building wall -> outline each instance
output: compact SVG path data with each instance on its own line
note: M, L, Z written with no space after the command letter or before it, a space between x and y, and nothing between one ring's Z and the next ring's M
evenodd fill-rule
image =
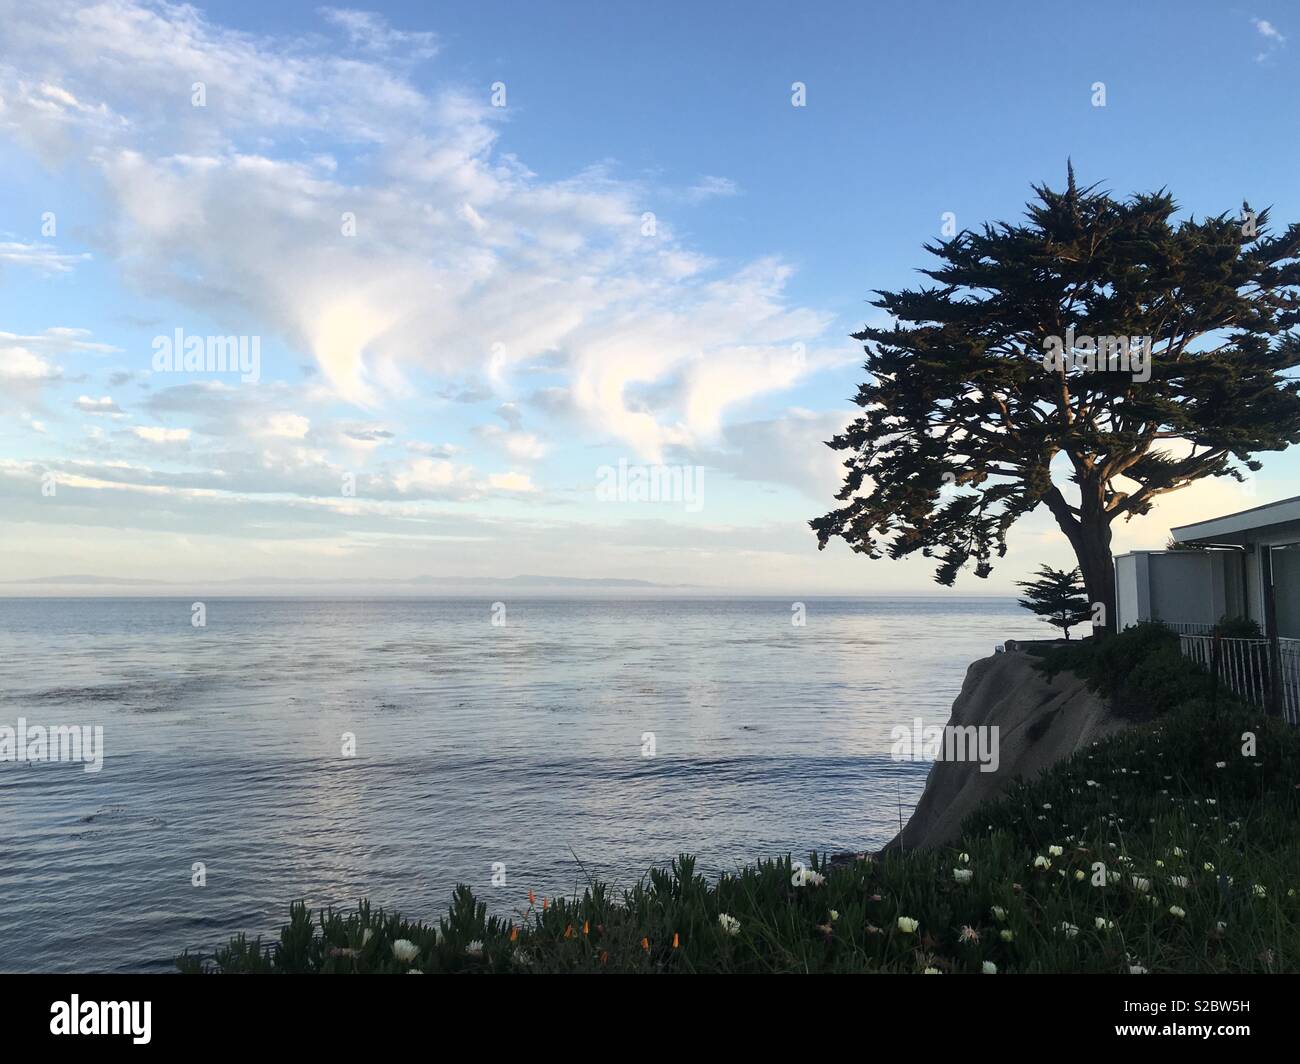
M1300 546L1290 545L1273 551L1272 558L1277 635L1286 638L1300 638Z
M1129 553L1115 558L1116 574L1117 631L1132 626L1147 617L1143 614L1149 597L1146 593L1146 553Z
M1225 602L1223 568L1223 555L1218 552L1187 551L1153 554L1149 560L1150 578L1150 618L1161 621L1212 624L1223 616Z
M1225 616L1239 616L1244 612L1246 596L1242 581L1240 552L1209 549L1209 551L1133 552L1116 558L1118 627L1122 629L1145 620L1212 625Z

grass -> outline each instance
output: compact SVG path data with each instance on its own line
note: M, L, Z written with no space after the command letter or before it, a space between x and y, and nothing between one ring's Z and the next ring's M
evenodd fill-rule
M447 915L420 923L361 904L355 911L314 913L296 902L277 943L238 937L210 956L181 955L177 967L186 972L810 972L981 973L1078 972L1279 972L1300 968L1300 733L1214 692L1209 678L1180 660L1176 706L1170 703L1160 634L1147 629L1068 649L1073 669L1138 705L1146 694L1160 711L1153 719L1096 744L974 812L956 845L928 852L899 853L831 868L815 855L803 867L786 858L758 863L709 883L685 854L624 892L593 881L580 895L553 899L523 898L513 917L491 916L465 885L456 890ZM1063 667L1050 651L1043 667Z

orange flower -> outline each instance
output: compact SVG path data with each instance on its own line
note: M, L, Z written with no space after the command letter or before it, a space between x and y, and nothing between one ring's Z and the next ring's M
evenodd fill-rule
M675 931L673 938L672 944L672 948L675 949L679 948L679 935Z
M542 908L545 913L548 905L548 901L546 897L543 897L542 902Z
M511 925L510 941L513 942L517 941L518 935L518 929Z
M603 965L607 963L608 959L608 952L602 949L600 956L600 963Z
M573 937L573 928L571 924L566 926L564 934L564 938L568 939Z
M589 921L584 921L583 930L584 937L585 936L589 935L590 928Z
M650 946L649 942L648 937L644 937L641 941L641 946L644 951L649 952Z

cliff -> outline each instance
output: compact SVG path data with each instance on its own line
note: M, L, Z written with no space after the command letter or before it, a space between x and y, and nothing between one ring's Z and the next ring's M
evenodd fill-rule
M1032 779L1047 768L1097 739L1125 728L1130 723L1114 714L1104 698L1089 691L1081 680L1066 672L1049 679L1035 667L1036 658L1009 642L1007 651L971 663L960 693L953 705L948 727L997 727L997 763L995 771L983 771L976 760L936 760L931 768L921 800L904 828L884 849L925 849L953 841L965 817L984 801L1002 794L1015 778Z

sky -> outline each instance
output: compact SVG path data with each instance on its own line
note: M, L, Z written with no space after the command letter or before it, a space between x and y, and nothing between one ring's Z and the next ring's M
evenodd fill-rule
M853 418L863 355L849 333L884 320L871 292L914 285L949 212L959 228L1021 217L1033 183L1063 184L1069 158L1081 180L1124 195L1168 186L1186 213L1203 215L1271 205L1275 222L1299 220L1300 11L1280 3L906 3L388 3L355 10L301 3L0 2L0 593L33 593L26 581L74 574L187 589L215 583L383 588L418 577L630 580L738 594L1005 594L1040 563L1071 566L1070 549L1043 509L1020 522L992 576L939 589L926 559L868 561L837 543L820 552L806 522L834 507L841 458L822 444ZM1297 456L1272 454L1247 486L1215 480L1164 497L1150 515L1117 528L1114 551L1162 547L1171 527L1296 494ZM224 353L222 337L243 343L244 365L170 363L171 347ZM672 498L642 501L628 484L653 467L675 476Z

